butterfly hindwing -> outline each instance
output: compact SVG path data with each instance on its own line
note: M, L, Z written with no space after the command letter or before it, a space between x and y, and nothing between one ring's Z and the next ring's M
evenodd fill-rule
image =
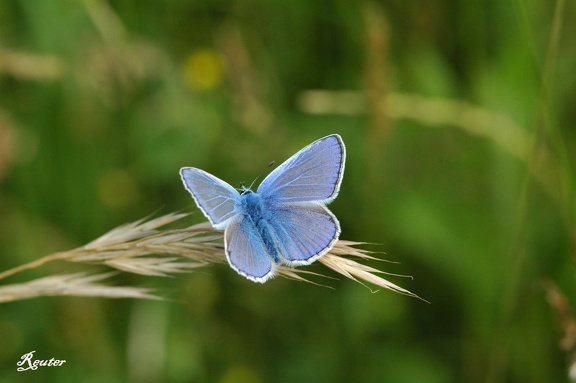
M284 262L291 266L309 265L329 251L337 240L340 233L340 225L335 216L324 206L318 203L310 203L308 204L283 204L272 206L268 209L274 218L269 222Z
M240 194L230 185L216 177L200 169L189 167L179 170L185 187L190 193L198 206L216 229L221 230L226 228L226 223L238 213L237 206L240 199Z
M255 282L263 283L274 275L275 267L263 241L253 223L246 216L241 215L231 220L225 230L225 249L228 262L238 273Z
M345 147L340 136L335 134L318 140L299 151L278 167L266 177L258 188L257 193L267 200L275 203L298 202L310 202L314 201L329 203L337 196L343 176L345 160Z

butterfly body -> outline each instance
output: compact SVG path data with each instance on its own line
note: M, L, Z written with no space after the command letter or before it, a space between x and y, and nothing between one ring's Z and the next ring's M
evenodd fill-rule
M242 212L240 219L244 221L246 225L250 226L253 230L252 231L257 232L269 255L275 263L279 264L281 262L278 248L274 240L273 230L270 224L272 217L263 200L258 194L249 190L244 190L240 197L240 205L238 210Z
M338 239L340 232L339 222L326 206L337 196L343 176L345 160L345 147L339 135L331 135L318 140L299 151L278 167L265 178L255 192L243 186L240 193L227 183L200 169L194 168L182 168L180 172L185 187L191 194L196 203L215 229L224 231L225 250L229 265L241 275L255 282L263 283L275 275L277 265L300 266L310 264L327 253Z

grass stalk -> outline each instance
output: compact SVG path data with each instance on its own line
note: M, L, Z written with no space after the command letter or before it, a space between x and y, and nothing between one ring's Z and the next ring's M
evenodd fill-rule
M144 219L115 228L86 245L67 251L51 254L25 264L0 273L0 280L28 270L37 268L51 262L62 261L105 266L114 270L147 276L166 276L188 272L192 269L211 264L227 263L221 232L215 230L206 222L179 229L164 228L188 215L172 213L153 219ZM44 277L23 283L0 286L0 302L5 302L44 296L73 295L78 296L96 296L112 298L129 298L160 299L149 290L127 286L108 286L100 282L110 277L111 273L91 275L84 273L77 273ZM378 275L384 272L360 263L361 260L377 260L370 252L359 247L362 243L339 240L329 253L320 259L320 263L338 273L357 282L366 283L407 295L417 297L416 295L392 283ZM279 266L278 275L286 278L310 282L304 275L316 274L305 269Z

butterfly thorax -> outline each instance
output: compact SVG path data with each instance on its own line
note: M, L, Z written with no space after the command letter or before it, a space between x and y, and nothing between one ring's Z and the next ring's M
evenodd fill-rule
M270 218L270 213L266 207L262 198L259 194L247 189L241 195L240 199L242 215L242 218L251 224L256 230L268 252L274 261L277 263L281 262L278 248L274 241L273 230L269 223Z

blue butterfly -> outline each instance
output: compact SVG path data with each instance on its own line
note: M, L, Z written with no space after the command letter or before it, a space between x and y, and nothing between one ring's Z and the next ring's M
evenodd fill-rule
M275 275L277 265L284 264L292 267L310 264L327 253L337 241L341 232L338 220L325 206L336 198L342 181L345 163L345 147L340 135L334 134L318 140L300 150L268 175L262 182L255 192L243 186L239 192L227 183L200 169L189 167L181 168L180 174L185 187L189 191L197 205L216 230L224 230L225 252L230 266L241 275L255 282L264 283Z

